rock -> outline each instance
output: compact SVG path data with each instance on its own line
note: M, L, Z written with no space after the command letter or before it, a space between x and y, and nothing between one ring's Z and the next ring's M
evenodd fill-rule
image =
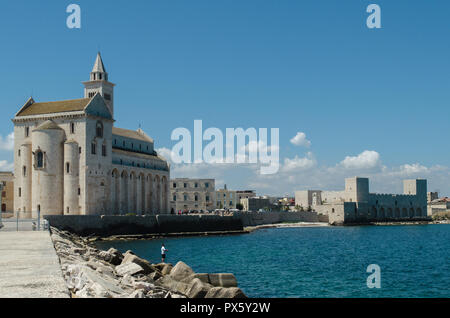
M93 293L95 297L100 298L110 298L111 296L111 295L103 286L98 283L94 283L90 288L90 289Z
M198 279L204 283L206 284L210 284L209 275L210 274L202 273L194 273L196 274L192 274L182 280L182 282L186 283L190 283L193 280L197 278Z
M117 273L119 276L123 276L127 274L132 276L133 275L144 272L144 269L139 265L135 263L124 263L126 264L117 265L115 269Z
M137 289L144 290L145 292L146 293L155 288L155 285L150 283L144 282L134 282L133 285L134 288Z
M144 290L140 289L138 289L131 293L129 297L127 298L146 298L146 295Z
M212 286L203 282L198 278L194 278L189 285L187 293L188 298L204 298L205 296L212 287Z
M173 265L169 263L168 264L164 264L164 265L161 270L160 269L162 275L166 275L170 274L171 271L173 267Z
M103 260L114 265L119 265L121 264L124 257L123 256L119 251L113 248L111 248L107 251L101 251L98 253L98 257Z
M129 274L125 274L121 280L120 279L120 284L125 285L131 287L135 286L134 285L134 281L135 282L133 277Z
M155 271L156 269L157 268L153 267L151 263L146 260L139 257L133 254L128 251L129 252L126 252L122 261L121 264L122 265L130 263L134 263L138 265L144 270L143 274L149 274Z
M180 261L171 269L169 276L175 280L180 281L189 276L195 273L194 272L188 265L187 266L184 262Z
M154 281L155 281L162 277L163 276L159 273L161 272L156 271L152 273L149 276L149 278L153 280Z
M209 274L209 280L210 284L216 287L236 287L238 286L236 277L233 274L229 273L221 273L217 274Z
M212 287L207 293L204 298L247 298L240 288L234 287L227 288L223 287Z
M187 283L180 282L175 280L169 276L164 276L162 277L156 281L156 283L170 290L175 291L184 295L187 295L190 287Z

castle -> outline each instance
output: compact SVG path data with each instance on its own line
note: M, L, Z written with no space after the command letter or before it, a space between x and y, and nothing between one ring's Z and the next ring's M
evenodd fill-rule
M16 114L12 120L14 124L14 211L21 218L35 218L39 215L75 215L120 214L134 213L138 215L169 213L169 186L170 172L169 165L165 159L158 155L154 148L154 141L140 129L136 131L114 127L114 84L110 82L99 52L88 81L84 83L84 98L80 99L48 102L35 102L31 97Z
M364 178L354 177L345 179L345 191L323 191L317 190L295 191L295 198L296 205L306 208L310 208L317 212L328 216L330 224L340 224L366 222L398 221L427 218L427 181L422 179L406 180L403 181L403 194L378 194L369 192L369 178Z

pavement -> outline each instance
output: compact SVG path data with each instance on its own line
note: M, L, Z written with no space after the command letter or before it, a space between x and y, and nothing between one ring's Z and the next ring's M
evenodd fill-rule
M25 231L13 232L2 229L0 232L0 298L69 298L69 292L62 275L59 261L48 231Z

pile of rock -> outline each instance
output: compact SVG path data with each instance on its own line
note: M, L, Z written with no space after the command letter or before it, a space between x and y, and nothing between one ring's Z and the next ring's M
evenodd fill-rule
M102 251L90 246L88 240L65 231L60 231L55 228L51 228L53 244L60 259L62 272L72 296L81 298L94 297L122 298L126 297L137 298L245 298L245 294L238 288L236 279L233 274L205 274L195 273L189 266L182 262L178 262L175 266L163 263L153 264L129 251L123 254L113 248L106 251Z

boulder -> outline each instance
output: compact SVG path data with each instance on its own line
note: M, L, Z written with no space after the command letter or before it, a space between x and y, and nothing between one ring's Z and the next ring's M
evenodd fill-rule
M157 284L166 288L172 291L174 291L180 293L184 295L187 295L190 287L187 283L180 282L175 280L169 276L164 276L162 277L156 281Z
M187 293L188 298L204 298L205 296L212 287L212 286L203 282L198 278L194 278L189 285Z
M122 265L130 263L134 263L140 266L144 271L143 273L147 275L155 271L156 269L151 263L146 260L139 257L133 254L128 251L128 252L125 253L123 258L121 264Z
M240 288L234 287L224 288L226 287L212 287L207 293L204 298L247 298Z
M157 271L156 271L152 273L148 276L151 280L155 281L162 277L161 273Z
M201 281L206 284L210 284L209 275L210 274L202 273L194 273L196 274L192 274L182 280L182 282L187 283L189 283L195 279L199 279ZM216 285L211 284L214 286Z
M180 281L189 276L195 273L194 272L188 265L181 261L179 261L172 269L170 272L169 276L173 279L179 281Z
M144 271L144 269L139 265L135 263L124 263L126 264L117 265L115 269L117 274L120 276L125 276L126 274L131 275L131 276L136 274L143 273Z
M164 265L161 270L160 269L162 275L166 275L170 274L171 271L173 267L173 265L169 263L168 264L164 264Z
M229 273L221 273L217 274L209 274L209 280L210 284L216 287L236 287L238 286L236 277L233 274Z
M114 265L120 265L124 257L123 256L117 249L111 248L107 251L101 251L98 253L98 257L106 262L110 263Z
M133 286L136 290L142 290L146 293L155 288L155 285L150 283L144 282L135 282L134 281Z

